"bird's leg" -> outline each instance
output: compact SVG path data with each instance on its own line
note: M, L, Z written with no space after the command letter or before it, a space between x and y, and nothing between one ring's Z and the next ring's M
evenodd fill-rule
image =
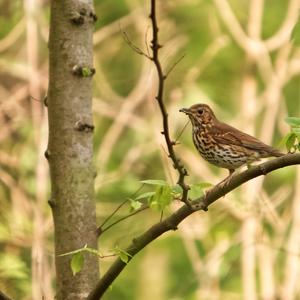
M222 187L223 187L227 186L230 182L232 177L235 170L233 169L228 169L229 171L229 175L219 183L217 184L220 185Z

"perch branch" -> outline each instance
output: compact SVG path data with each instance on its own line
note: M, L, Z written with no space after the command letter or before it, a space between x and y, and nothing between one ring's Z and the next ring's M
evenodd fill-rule
M209 206L217 200L224 196L244 183L252 179L262 175L265 175L271 172L284 167L300 164L300 153L295 154L289 154L266 162L258 165L232 177L231 181L226 186L217 184L203 196L191 202L191 206L184 205L164 220L153 225L144 233L133 240L131 244L126 250L126 252L131 255L128 258L129 261L139 252L145 247L160 236L166 232L177 229L177 227L183 220L196 211L202 210L206 211ZM87 300L97 300L101 298L104 293L127 265L119 257L112 265L99 281L97 285L87 298Z

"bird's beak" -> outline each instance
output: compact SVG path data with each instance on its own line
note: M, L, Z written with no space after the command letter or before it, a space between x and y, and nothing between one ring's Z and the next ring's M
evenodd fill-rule
M178 111L181 112L182 112L188 115L190 114L190 110L187 108L183 108Z

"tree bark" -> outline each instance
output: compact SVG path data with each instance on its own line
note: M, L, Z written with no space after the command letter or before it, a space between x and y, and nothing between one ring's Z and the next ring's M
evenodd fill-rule
M45 154L49 161L51 177L51 198L49 202L53 212L55 232L55 255L57 286L57 292L56 299L61 300L76 299L85 299L90 291L95 285L99 277L98 258L89 254L85 254L84 266L80 272L73 276L70 266L71 256L57 256L81 248L86 244L90 247L97 248L96 221L96 215L94 193L94 183L95 171L93 163L93 155L92 134L93 130L92 119L92 85L91 78L94 72L92 67L93 61L92 44L93 24L96 20L92 0L62 0L58 1L52 0L51 5L51 13L49 47L49 88L47 101L49 120L49 139L48 148Z

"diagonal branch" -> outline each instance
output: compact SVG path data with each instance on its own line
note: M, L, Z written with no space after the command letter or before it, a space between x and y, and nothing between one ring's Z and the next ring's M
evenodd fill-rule
M273 51L281 47L283 44L288 42L291 36L292 31L298 20L299 16L299 12L300 4L299 0L290 0L287 8L287 12L284 20L278 31L272 36L266 40L265 39L265 44L267 48L269 51Z
M4 293L0 291L0 299L5 300L13 300L4 294Z
M196 211L202 210L206 211L209 206L217 200L224 196L244 183L259 176L264 175L281 168L293 165L300 164L300 153L295 154L289 154L266 162L256 166L232 177L231 181L226 185L216 185L204 196L197 199L192 202L192 207L185 205L180 208L164 220L153 225L144 233L133 240L131 244L126 250L130 256L128 257L129 261L139 252L145 247L160 236L166 232L177 229L177 227L183 220ZM122 261L118 258L99 281L97 285L87 298L87 300L96 300L101 298L104 293L127 265L127 264Z
M112 223L108 225L104 228L103 227L102 229L103 225L97 228L97 232L98 236L99 236L108 230L112 227L125 220L145 210L149 208L149 206L147 205L145 205L143 206L137 210L134 211L122 217L121 217Z
M151 60L151 57L146 53L139 47L132 42L126 32L127 31L122 30L122 33L124 41L128 44L131 49L138 54L144 56L149 59Z

